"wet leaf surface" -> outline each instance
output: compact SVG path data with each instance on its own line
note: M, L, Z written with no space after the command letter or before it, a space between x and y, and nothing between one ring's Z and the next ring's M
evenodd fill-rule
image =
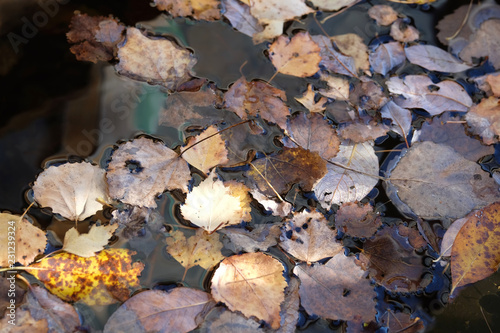
M320 54L322 59L320 64L332 72L349 76L357 77L356 67L354 58L343 54L339 52L334 48L334 44L332 42L328 37L320 35L316 35L311 37L321 48Z
M109 238L113 235L114 231L118 228L118 224L110 225L104 226L98 226L94 225L89 231L88 233L83 234L79 234L76 228L72 228L67 231L65 235L63 247L62 249L66 252L74 254L83 257L90 257L94 256L96 252L103 250L108 243Z
M234 333L232 332L244 333L265 332L260 326L258 322L252 319L248 319L239 313L230 311L223 307L216 307L206 316L204 321L199 330L200 332L207 333Z
M382 224L380 216L374 212L372 207L368 204L361 205L357 203L346 203L341 205L335 216L335 224L336 228L349 235L355 237L371 237Z
M390 35L397 41L404 42L406 43L415 41L419 39L420 35L419 31L413 26L409 25L409 23L403 19L400 18L391 24Z
M497 51L500 46L500 37L497 32L500 30L500 21L497 19L491 19L485 21L474 34L471 38L471 42L459 53L460 58L469 63L473 63L475 58L488 57L488 61L492 64L495 69L500 69L500 56Z
M485 144L491 144L499 142L498 136L500 135L500 117L499 113L500 109L500 98L490 97L486 99L483 99L480 103L471 107L465 118L469 127L469 129L472 133L480 136Z
M158 9L169 12L172 16L176 17L181 16L191 16L196 19L201 20L216 20L220 18L220 0L189 0L185 1L179 0L154 0L153 2Z
M413 45L415 46L406 47L405 52L406 56L411 63L418 65L426 69L433 71L456 73L457 72L461 72L471 68L470 66L466 65L449 53L433 45Z
M403 64L405 60L405 54L403 46L398 42L390 42L388 43L380 44L375 50L369 54L369 60L370 64L375 72L380 74L385 75L395 68Z
M396 20L398 19L398 15L397 13L391 6L387 5L374 5L368 10L368 14L372 19L376 20L376 24L383 26L387 26L391 24Z
M225 228L219 231L228 237L223 239L224 247L236 253L241 251L250 253L260 251L267 251L271 246L275 246L278 242L278 239L281 233L280 228L280 224L260 224L250 231L238 228Z

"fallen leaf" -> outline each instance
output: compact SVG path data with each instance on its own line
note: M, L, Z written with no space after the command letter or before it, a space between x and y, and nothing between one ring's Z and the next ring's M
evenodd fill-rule
M448 257L451 256L452 247L455 240L460 230L463 226L468 220L468 217L466 217L455 220L447 230L443 237L441 244L441 248L440 255L444 257ZM473 211L468 215L473 215L477 213L477 211Z
M335 215L335 224L336 228L353 237L367 238L372 236L382 224L382 220L378 214L374 212L372 206L368 203L364 205L352 202L342 204Z
M260 253L248 253L229 257L224 259L213 275L211 282L211 290L213 298L219 302L224 302L231 311L239 311L247 317L254 316L261 320L265 321L274 329L280 328L280 306L284 299L284 290L287 284L283 275L284 267L279 261L270 256Z
M469 10L473 12L477 9L477 5L472 4L472 9L469 4L465 4L455 9L453 13L444 16L437 24L436 29L439 31L436 36L443 45L450 45L450 47L453 51L453 43L459 40L463 40L467 41L472 33L471 27L467 24L462 24ZM455 36L452 40L449 38Z
M321 112L325 110L324 106L328 101L326 98L322 97L316 101L315 99L316 95L316 93L313 89L311 84L309 84L306 92L300 97L296 97L294 98L311 112L313 113L317 113Z
M407 109L403 108L399 106L391 100L390 100L380 111L383 118L390 119L392 122L391 126L391 130L397 133L403 137L406 142L406 139L411 130L412 118L411 112Z
M500 99L495 97L490 97L484 99L478 104L471 107L465 118L469 127L469 130L474 134L479 135L484 143L490 145L498 142L500 133Z
M349 140L355 143L360 143L376 139L377 138L386 135L389 129L386 125L372 121L366 124L361 122L354 122L339 126L339 130L338 131L341 138L345 140Z
M398 234L408 239L409 244L415 249L418 251L420 251L427 247L427 242L417 229L416 227L409 227L399 223L398 228Z
M70 302L80 301L90 306L95 305L107 305L119 302L123 302L129 298L131 289L140 288L139 276L145 265L139 262L132 263L132 256L137 252L124 249L108 249L100 252L95 257L85 258L69 253L61 253L45 258L38 262L29 266L29 273L41 281L50 292L65 301Z
M498 51L500 47L500 37L498 33L500 29L500 20L496 19L489 19L482 23L477 31L470 38L471 42L463 48L459 54L460 58L468 63L473 63L475 58L488 57L488 61L492 64L495 69L500 69L500 55Z
M328 121L318 114L312 114L298 113L288 121L287 126L288 135L293 139L293 142L299 145L303 148L317 153L324 159L330 159L336 156L339 150L340 141L335 130L328 122Z
M168 90L175 90L177 86L191 79L192 69L196 63L195 57L187 50L180 47L173 42L167 39L159 37L151 38L146 36L139 30L130 26L127 31L125 44L119 46L118 55L119 63L114 66L118 73L136 80L145 81L151 84L157 84L165 86Z
M68 219L74 221L79 221L93 215L98 211L102 209L102 204L97 199L107 201L108 197L105 179L105 171L99 167L86 162L79 163L67 163L57 166L51 166L43 171L38 177L33 186L34 199L43 207L50 207L54 213L59 214Z
M167 247L167 252L184 267L186 271L197 265L206 270L210 269L224 259L224 256L221 254L222 244L219 240L219 233L209 234L202 229L198 229L195 234L187 239L184 235L184 233L178 230L171 232L166 239Z
M81 325L79 316L75 309L69 304L64 302L57 297L51 294L45 289L36 285L32 285L28 291L26 302L20 307L24 310L28 310L33 318L38 321L46 319L49 332L78 332ZM37 330L33 330L33 332L40 332Z
M251 193L254 199L258 201L258 203L262 205L266 211L270 211L273 215L278 216L284 217L288 216L292 209L292 205L285 201L280 201L278 202L264 195L257 190L253 189Z
M413 292L425 288L425 282L421 279L427 269L424 265L422 256L417 254L414 249L408 242L407 238L402 236L398 232L398 226L386 227L378 231L375 236L364 243L362 252L359 256L358 264L368 269L370 275L375 281L391 291L396 292Z
M0 267L8 267L18 262L24 265L30 264L39 254L43 254L47 241L45 234L42 230L34 226L24 218L21 221L21 216L4 213L0 213L0 236L3 240L0 244Z
M435 84L427 75L408 75L403 79L396 77L390 78L387 82L387 86L390 92L394 95L402 95L395 99L396 104L404 108L423 108L432 115L438 115L445 111L468 111L468 108L472 106L472 100L464 88L459 84L453 81L445 80Z
M223 240L224 247L235 253L238 253L242 251L250 253L260 251L266 251L271 247L277 245L279 236L281 235L280 224L258 224L250 231L240 228L225 228L219 231L226 236Z
M220 8L219 10L220 0L154 0L154 4L158 10L167 11L174 17L182 17L191 16L197 20L206 20L211 21L220 19Z
M142 232L144 227L148 221L148 220L152 220L153 210L149 208L136 206L130 206L123 209L117 209L112 212L112 219L110 220L110 224L116 224L125 226L120 233L120 237L123 237L127 239L131 239L139 236Z
M319 69L319 64L321 60L320 52L320 48L311 38L308 32L299 32L290 39L283 35L279 36L271 45L269 48L269 56L278 73L301 77L306 77L314 75Z
M224 307L216 307L208 313L203 322L199 328L199 333L256 333L254 332L262 333L266 332L261 328L259 328L260 324L255 320L246 318L242 315L236 312L229 311Z
M299 308L300 304L299 291L300 282L296 277L291 277L285 290L285 297L284 301L281 306L281 310L280 315L281 318L280 327L275 333L288 333L295 332L297 328L297 324L299 317Z
M273 189L280 194L286 193L291 187L291 185L296 183L300 185L303 191L311 191L315 182L326 174L326 163L317 153L306 150L302 148L289 148L285 147L279 152L256 160L252 162L253 168L246 172L246 176L256 185L260 192L271 197L277 196Z
M335 44L338 48L341 53L354 59L354 64L357 72L363 72L368 75L370 75L370 65L368 57L368 49L362 38L358 35L353 33L348 33L348 34L333 36L332 39Z
M500 222L500 202L495 202L478 211L473 212L466 216L467 220L458 233L453 244L451 256L452 289L450 293L452 296L455 289L484 279L496 272L500 264L500 234L498 230Z
M15 274L8 272L9 273L4 273L2 277L0 277L0 295L5 295L9 296L8 294L10 289L15 286L16 290L15 294L10 297L5 297L0 298L0 312L3 316L7 308L10 304L12 299L15 303L18 308L24 301L26 290L22 286L23 282L18 279L13 280L12 277Z
M325 74L322 70L321 75L321 80L326 82L328 87L325 89L321 89L319 90L322 95L326 97L332 98L336 100L349 100L349 96L350 86L349 81L342 77L330 75Z
M201 323L200 319L214 307L215 303L209 294L200 290L183 287L173 288L169 293L159 290L149 290L138 293L121 305L109 318L104 328L104 333L123 332L135 332L139 333L154 332L173 332L186 333L196 328Z
M36 320L33 318L28 310L21 309L17 309L16 311L15 326L8 322L12 319L8 316L4 316L0 321L0 331L3 333L28 333L32 332L43 333L49 332L48 324L46 319Z
M354 257L346 257L343 253L339 253L327 262L325 265L317 264L310 266L303 264L296 266L293 272L297 275L301 282L299 292L300 294L301 304L309 314L314 314L326 319L369 322L375 319L376 311L374 298L377 296L374 290L374 286L370 285L370 280L366 278L366 272L356 265L354 261Z
M162 193L166 190L180 189L184 192L187 192L187 186L191 177L188 165L184 159L180 158L178 154L161 143L142 137L122 144L114 151L108 166L108 170L106 175L110 194L113 198L132 205L155 208L157 206L155 200L157 195Z
M360 201L369 193L378 182L379 167L379 163L371 142L365 142L361 144L341 144L339 152L335 158L329 160L327 167L328 173L321 179L315 183L313 188L317 198L323 208L329 209L332 204L338 204L348 202Z
M250 206L251 198L248 193L249 189L245 185L233 181L224 183L215 177L213 171L209 176L191 191L186 197L185 204L181 206L181 212L184 218L211 233L217 229L224 226L238 224L242 222L251 220L250 212L251 210Z
M388 73L395 68L403 64L406 58L403 46L398 42L391 42L385 43L379 45L374 52L369 53L369 61L375 73L379 73L385 76Z
M388 99L384 90L377 82L362 76L361 80L350 93L349 99L352 104L356 106L360 109L370 111L374 111L378 110L384 106L388 101Z
M251 37L254 35L261 33L265 28L261 25L260 25L257 19L251 15L249 5L241 2L237 0L221 0L225 10L223 14L230 22L234 29Z
M282 230L280 241L280 245L283 249L296 258L309 264L328 257L332 257L343 250L343 246L336 240L336 232L328 227L328 222L324 216L318 212L308 212L304 211L294 215L291 220L286 223Z
M398 19L392 23L390 31L390 35L397 41L404 42L412 42L418 40L420 36L419 32L416 28L412 26L404 19Z
M327 69L335 73L341 74L353 77L357 77L357 72L354 58L343 54L334 49L334 45L331 40L331 39L326 36L320 35L316 35L311 37L317 44L321 48L320 53L322 59L320 63L323 66Z
M465 64L455 57L454 56L438 47L431 45L413 45L405 48L405 53L408 60L412 63L420 66L428 70L441 72L456 73L470 69L471 67Z
M387 328L387 332L393 332L416 333L421 333L425 332L425 325L422 319L416 316L412 317L409 313L399 312L393 312L392 310L388 309L379 319L381 326Z
M181 148L181 155L188 163L205 173L209 173L210 169L218 165L223 165L229 161L227 157L228 153L224 142L218 134L218 130L216 126L210 126L200 134L187 140L186 146Z
M486 155L494 154L494 148L491 146L484 146L481 142L466 135L464 124L460 123L460 117L454 117L448 112L423 123L421 129L415 133L412 141L432 141L439 144L445 144L451 147L467 159L474 162L478 161L480 158Z
M247 82L243 76L231 86L224 96L224 101L226 109L230 110L236 113L241 119L246 120L250 116L256 116L258 113L264 119L272 123L275 123L282 128L285 128L287 116L290 114L289 109L285 103L286 99L285 92L272 86L265 82L261 81L255 81Z
M333 1L329 0L310 0L310 1L313 5L313 6L317 7L321 10L326 11L337 11L343 8L349 6L349 7L359 2L359 0L337 0Z
M486 81L489 85L491 89L492 93L495 97L500 97L500 73L496 73L494 74L490 74L486 75Z
M81 257L91 257L95 256L95 252L101 251L108 243L109 238L111 238L115 230L118 228L118 224L113 225L109 224L105 226L98 226L94 225L87 234L79 234L76 228L74 227L68 230L65 235L64 242L62 250L66 252L74 254Z
M407 205L420 217L426 219L455 218L463 217L472 210L483 207L499 199L497 184L483 171L479 165L464 158L449 146L426 141L421 143L415 143L400 160L388 179L389 184L396 186L399 198Z
M391 6L387 5L374 5L368 10L368 14L372 19L376 20L377 25L386 26L390 25L391 24L398 19L398 14Z
M96 16L90 16L76 12L71 20L70 27L70 31L66 34L68 41L72 44L70 51L76 56L77 60L84 61L88 61L96 63L99 61L110 61L115 57L117 50L117 45L124 39L123 32L126 28L112 17Z

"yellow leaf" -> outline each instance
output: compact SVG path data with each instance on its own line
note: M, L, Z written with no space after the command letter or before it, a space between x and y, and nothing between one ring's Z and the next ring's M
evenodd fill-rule
M64 240L63 250L69 253L75 254L81 257L91 257L95 255L95 252L101 251L108 242L114 231L118 228L118 223L113 225L101 226L93 226L87 234L79 234L76 228L73 227L66 232Z
M109 249L102 251L94 257L85 258L69 253L61 253L44 259L30 266L29 272L42 282L49 291L65 301L73 302L81 301L89 305L106 305L118 302L123 302L129 298L131 290L140 287L139 276L145 265L139 262L132 263L132 256L137 252L126 249Z

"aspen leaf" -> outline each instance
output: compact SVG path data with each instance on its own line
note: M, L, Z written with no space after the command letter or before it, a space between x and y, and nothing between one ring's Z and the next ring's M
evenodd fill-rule
M406 43L415 41L419 39L420 35L419 31L414 27L410 25L403 19L398 19L392 23L390 31L390 35L397 41L404 42Z
M459 53L460 58L469 63L473 62L473 58L488 57L488 61L492 64L495 69L500 69L500 55L498 51L500 44L500 37L498 33L500 26L500 21L497 19L489 19L482 23L478 29L471 38L471 42L461 50L460 55Z
M264 333L265 331L261 328L259 328L260 324L254 319L248 319L239 313L230 311L223 307L215 307L206 317L199 330L202 333L242 333Z
M376 20L376 24L383 26L387 26L391 24L396 20L398 19L398 14L391 6L387 5L374 5L368 10L368 14L372 19Z
M102 209L102 204L97 199L107 201L108 197L106 185L104 177L105 171L98 167L86 162L79 163L68 163L57 166L51 166L43 171L38 177L33 187L34 197L37 202L43 207L50 207L54 213L57 213L70 220L79 221L95 214L98 210Z
M337 35L332 37L333 41L338 48L341 53L354 59L354 64L357 72L363 72L368 75L370 75L369 67L370 67L368 55L368 49L362 38L358 35L353 33L347 33L349 34Z
M213 171L209 176L191 191L187 195L185 203L181 208L182 214L187 220L211 233L222 226L237 224L243 221L251 221L250 210L250 206L251 198L248 193L248 188L244 185L234 181L225 183L217 179Z
M326 98L322 97L317 101L315 101L315 99L316 93L314 92L311 84L309 84L306 92L300 97L295 97L295 99L305 107L312 113L321 112L325 110L324 106L328 101Z
M399 66L404 63L405 59L405 54L403 46L398 42L390 42L388 43L384 43L379 45L374 51L369 54L369 60L370 64L375 72L380 74L385 75L395 68Z
M358 0L338 0L334 1L328 0L313 0L309 1L316 7L320 7L318 8L325 11L337 11L343 8L344 7L351 6L360 1Z
M65 235L64 242L62 250L66 252L74 254L81 257L91 257L95 255L95 252L101 251L108 243L109 238L111 238L114 232L118 228L118 224L109 225L103 226L94 226L85 234L79 234L76 228L74 227L68 230Z
M469 126L469 130L474 134L481 136L483 142L490 145L498 142L500 134L500 99L495 97L490 97L482 100L479 104L472 106L468 113L466 114L465 118Z
M222 4L224 5L225 11L223 14L230 22L233 27L238 31L242 33L251 37L256 34L260 33L264 30L263 26L259 24L258 20L250 13L250 8L247 3L242 3L237 0L222 0Z
M155 199L157 195L162 193L166 190L180 189L187 193L187 186L188 182L191 178L189 168L185 160L181 158L172 150L160 143L143 137L120 145L117 150L113 152L106 176L109 188L109 192L112 197L129 204L139 206L155 208L156 204Z
M456 73L472 68L470 66L466 65L449 53L433 45L415 45L404 48L406 56L410 62L432 71Z
M358 122L354 122L343 125L339 127L339 136L344 140L349 140L354 143L361 143L373 140L379 137L386 135L389 129L385 124L378 123L371 120L369 123Z
M277 240L281 233L279 224L257 224L251 232L241 228L225 228L219 231L226 236L223 240L224 246L235 253L242 251L246 252L267 251L272 246L276 245L278 241Z
M441 244L441 248L440 255L444 257L448 257L451 256L452 247L455 240L460 230L463 226L468 220L467 215L466 217L455 220L447 230L443 237ZM476 213L478 211L472 211L469 215Z
M41 261L31 265L29 272L42 282L49 291L63 300L69 302L81 301L89 306L96 305L106 305L124 301L129 298L132 289L140 288L139 276L145 265L139 262L132 263L132 256L137 252L124 249L108 249L100 252L95 256L86 258L69 253L62 253L42 259Z
M191 16L198 20L216 20L220 19L220 8L219 10L220 0L154 0L155 6L160 10L169 12L172 16L177 17L181 16L182 17Z
M270 58L277 71L281 73L301 77L306 77L314 75L319 69L319 64L321 59L319 46L313 41L308 32L299 32L290 39L287 37L282 35L270 46L269 51Z
M280 327L277 331L277 333L282 333L295 332L297 327L296 327L299 317L299 310L300 304L299 291L300 281L295 277L290 277L288 285L285 290L285 298L282 304L280 313L281 319Z
M382 220L378 214L374 212L370 204L361 205L357 203L344 203L338 210L335 217L335 224L336 228L353 237L371 237L382 224Z
M211 290L213 298L217 301L224 302L231 311L239 311L247 317L254 316L269 323L272 329L276 329L280 327L280 306L284 299L284 290L287 284L283 275L284 267L279 261L263 253L248 253L240 255L232 256L225 259L216 270L211 281Z
M321 75L321 80L326 82L328 88L319 90L321 94L326 97L332 98L336 100L349 100L350 85L348 80L343 77L331 75L326 75L322 70Z
M354 77L357 77L357 72L354 58L343 54L335 49L332 42L328 37L320 35L312 36L313 41L317 43L321 49L320 54L322 59L320 65L324 66L329 70L336 73Z
M405 140L411 130L412 117L411 112L407 109L403 108L399 106L391 100L386 104L384 106L380 111L383 118L390 119L392 122L391 126L391 130L397 133L402 136Z
M49 332L49 328L48 323L46 318L42 318L39 320L34 319L29 310L23 309L17 309L16 311L15 326L8 322L11 320L9 316L4 316L0 321L0 331L3 333L12 333L37 332L44 333Z

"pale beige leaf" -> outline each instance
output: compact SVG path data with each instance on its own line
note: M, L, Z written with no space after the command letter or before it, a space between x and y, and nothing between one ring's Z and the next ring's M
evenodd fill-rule
M272 199L267 197L256 189L251 191L251 194L255 200L257 200L267 211L271 211L273 215L283 217L288 216L292 209L292 205L285 201L276 201ZM246 251L249 252L251 251Z
M362 38L358 35L353 33L348 33L348 34L333 36L332 38L335 44L338 48L341 53L354 59L354 64L357 72L361 71L370 76L370 66L368 54L368 49Z
M224 5L225 11L223 14L230 22L233 27L240 32L245 34L251 37L255 34L262 32L264 28L259 24L257 19L251 15L250 11L250 7L248 5L237 0L222 0L222 4Z
M155 199L157 195L162 193L166 190L180 189L184 192L187 192L187 186L191 177L188 165L184 159L180 158L178 154L161 143L143 137L120 145L118 149L114 151L108 166L107 177L109 192L112 197L121 201L132 205L155 208L156 204Z
M445 256L451 256L452 248L454 242L463 225L468 221L468 218L461 218L456 220L455 220L447 230L443 237L441 244L441 248L440 255L444 257ZM472 215L475 212L471 212Z
M193 16L196 20L216 20L220 19L220 8L219 10L220 0L154 0L154 3L159 10L163 10L169 12L172 16L177 17Z
M370 64L375 72L380 74L385 75L393 69L398 66L404 63L405 59L405 54L403 46L398 42L390 42L388 43L380 44L375 51L369 54L369 60Z
M391 24L396 20L398 19L398 14L391 6L387 5L374 5L368 10L368 14L371 18L376 20L377 24L383 26L387 26Z
M465 64L456 58L454 56L438 47L431 45L413 45L405 48L405 53L408 60L412 63L432 71L455 73L461 72L471 68L471 67Z
M85 234L79 234L76 228L74 227L68 230L65 235L64 242L62 250L82 257L90 257L94 256L96 252L103 250L108 243L109 238L111 238L114 232L118 228L118 224L109 225L103 226L94 226Z
M469 127L469 131L480 136L483 142L489 145L499 142L500 128L500 99L492 96L491 97L484 99L478 104L471 107L465 118Z
M207 128L204 132L194 137L189 138L185 147L181 148L182 156L189 164L204 172L209 173L210 169L218 165L223 165L229 161L227 157L228 152L226 148L225 143L220 136L216 126L212 126Z
M343 8L344 7L351 6L360 1L358 0L333 0L335 1L329 0L310 0L310 1L314 6L319 8L320 10L329 11L337 11Z
M83 220L88 217L94 215L97 211L102 209L102 204L96 200L108 200L106 184L104 177L105 171L98 167L86 162L79 163L68 163L57 166L51 166L43 171L38 177L33 187L34 197L37 202L43 207L50 207L54 213L57 213L70 220L76 221Z
M326 97L332 98L336 100L349 100L349 96L350 86L349 81L344 78L339 76L329 75L325 74L322 70L321 75L321 80L327 83L328 88L319 90L321 94Z
M419 39L420 35L419 31L414 27L410 25L403 19L397 19L391 26L390 34L396 41L405 42L411 42Z
M327 108L324 106L328 101L326 98L322 97L316 102L315 99L316 92L313 89L311 84L309 84L306 92L300 97L295 97L295 99L310 111L310 112L315 113L324 111Z
M276 329L280 327L280 308L281 304L284 300L284 290L287 284L283 275L284 267L279 261L270 256L260 253L248 253L229 257L224 260L217 269L214 274L211 281L211 289L212 295L216 301L224 302L231 311L239 311L247 317L254 316L269 323L272 329Z
M267 251L270 247L275 246L281 233L280 228L280 224L258 224L250 231L240 228L225 228L219 231L228 237L223 239L224 247L236 253L243 251L249 253L259 251Z

